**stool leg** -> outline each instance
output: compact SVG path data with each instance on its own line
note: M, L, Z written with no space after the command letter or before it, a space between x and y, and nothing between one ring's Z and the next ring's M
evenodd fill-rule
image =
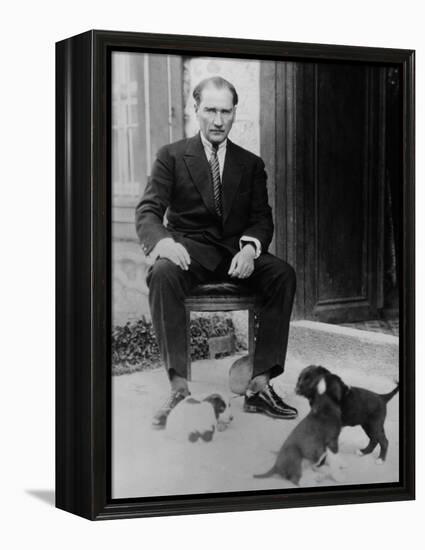
M187 381L191 381L191 346L190 317L190 310L187 306L186 309L186 343L187 347L186 362Z
M255 349L254 332L254 321L255 323L254 314L254 310L252 307L248 309L248 353L253 356L254 354Z

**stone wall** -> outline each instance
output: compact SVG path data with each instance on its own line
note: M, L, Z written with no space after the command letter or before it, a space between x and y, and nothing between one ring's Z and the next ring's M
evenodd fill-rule
M138 319L142 316L150 318L148 299L148 289L146 283L146 274L149 263L140 248L138 242L124 241L114 241L112 247L112 282L112 325L123 325L128 321L132 321Z

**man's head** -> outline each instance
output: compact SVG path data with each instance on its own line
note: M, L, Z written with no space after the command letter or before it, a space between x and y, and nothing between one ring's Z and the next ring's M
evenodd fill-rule
M201 131L205 138L213 144L220 144L227 138L234 121L238 96L234 86L226 80L220 77L211 77L200 82L195 88L193 92L193 96L195 101L195 111Z

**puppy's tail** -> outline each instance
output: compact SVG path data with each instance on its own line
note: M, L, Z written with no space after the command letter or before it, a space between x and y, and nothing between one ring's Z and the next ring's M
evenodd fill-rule
M260 474L254 474L253 477L256 478L266 478L270 477L274 474L276 473L275 466L273 466L270 470L264 473Z
M397 382L397 386L390 392L387 394L381 394L381 397L384 401L386 403L392 399L392 397L398 393L399 389L399 382Z

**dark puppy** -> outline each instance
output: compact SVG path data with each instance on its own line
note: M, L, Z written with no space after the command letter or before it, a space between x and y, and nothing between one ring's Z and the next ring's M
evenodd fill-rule
M312 400L312 406L309 413L292 431L283 444L273 467L267 473L254 475L257 478L269 477L276 473L298 485L302 474L302 460L306 459L314 465L319 466L323 465L329 449L333 453L338 453L338 438L342 427L340 407L326 394L326 383L323 377L316 387L315 394Z
M321 380L325 378L327 388L326 393L337 403L341 406L342 420L342 426L352 426L361 425L370 440L367 446L358 452L363 455L371 453L379 442L380 446L380 452L377 463L382 463L386 458L388 447L388 442L384 429L388 401L399 391L399 386L387 394L378 394L369 390L357 387L349 387L338 376L321 366L310 365L300 373L295 390L297 394L305 396L310 402L310 406L314 402L317 386Z

